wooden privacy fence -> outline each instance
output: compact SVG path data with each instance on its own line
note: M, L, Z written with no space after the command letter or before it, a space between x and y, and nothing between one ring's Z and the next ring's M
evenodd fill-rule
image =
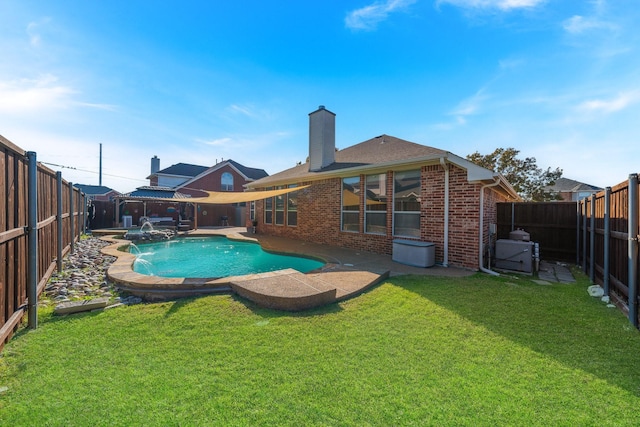
M639 187L637 174L631 174L628 181L606 189L588 198L583 199L579 202L577 214L577 225L580 231L577 247L577 262L589 276L592 283L601 285L606 295L627 314L631 323L638 328L638 270L639 206L638 197Z
M62 270L62 258L68 251L73 250L74 243L79 237L85 226L85 195L71 184L63 180L60 172L55 172L37 163L36 152L26 152L0 135L0 199L2 203L0 211L0 349L8 341L27 311L30 328L35 328L37 324L37 300L55 269Z
M530 234L531 241L538 242L540 249L540 257L545 260L575 262L576 256L576 202L523 202L519 203L498 203L497 210L497 239L509 239L509 232L521 228Z

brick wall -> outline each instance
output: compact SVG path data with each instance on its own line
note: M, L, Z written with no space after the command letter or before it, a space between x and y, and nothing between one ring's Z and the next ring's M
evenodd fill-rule
M298 204L298 224L295 228L284 225L264 224L264 201L256 201L256 218L258 222L258 232L377 253L392 254L393 172L388 170L387 175L387 235L368 234L364 233L364 201L362 196L360 202L360 221L359 232L345 232L340 230L341 218L341 180L338 178L299 184L313 184L309 187L297 192ZM449 246L448 265L474 269L478 268L480 185L468 183L466 171L450 164L449 169ZM421 173L421 240L435 243L436 263L442 263L444 259L444 247L445 173L441 165L422 166ZM486 188L485 193L485 242L488 242L488 224L497 220L496 211L496 202L506 200L495 192ZM361 175L361 188L364 188L364 175ZM251 225L247 215L247 226Z

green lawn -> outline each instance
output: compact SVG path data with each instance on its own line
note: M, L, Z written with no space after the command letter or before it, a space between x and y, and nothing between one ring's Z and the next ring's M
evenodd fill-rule
M577 284L536 285L527 278L492 277L479 274L469 278L395 277L357 298L308 312L294 314L262 309L233 296L216 296L120 308L59 318L43 310L38 330L20 332L6 347L0 362L0 404L0 425L110 426L117 425L234 425L347 426L448 425L463 426L638 425L640 418L640 335L622 313L587 295L588 280L581 275Z

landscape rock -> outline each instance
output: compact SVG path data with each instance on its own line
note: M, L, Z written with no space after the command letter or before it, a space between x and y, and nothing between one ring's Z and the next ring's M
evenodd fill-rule
M588 287L588 292L590 296L599 298L604 296L604 292L603 288L598 285L593 285Z
M110 244L95 237L88 237L75 242L73 251L67 254L63 261L63 272L54 272L45 288L43 295L43 300L50 300L57 304L90 299L97 296L102 298L117 295L117 290L114 284L107 279L106 272L115 259L115 257L105 255L101 253L101 249Z

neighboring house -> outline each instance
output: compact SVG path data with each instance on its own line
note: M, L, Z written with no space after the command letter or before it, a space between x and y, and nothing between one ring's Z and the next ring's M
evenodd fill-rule
M173 189L168 187L148 186L142 186L129 193L123 194L117 197L116 213L115 216L121 224L126 226L131 225L141 225L141 218L145 217L151 220L151 222L160 225L178 225L181 219L188 218L193 215L192 209L190 204L178 201L174 202L158 199L179 199L183 200L188 196ZM123 217L131 217L128 221Z
M496 202L521 200L514 189L502 176L446 151L410 142L386 135L379 136L342 150L335 149L335 114L322 107L309 115L309 160L305 163L247 184L248 189L261 190L311 185L296 192L255 202L255 217L258 223L258 232L391 255L394 239L435 242L435 260L440 264L476 269L487 267L483 260L489 248L491 224L496 224ZM247 215L247 227L252 219Z
M117 191L105 186L101 186L81 184L72 184L77 188L78 188L86 195L89 200L96 201L112 201L114 197L121 194Z
M151 175L147 177L150 181L150 188L158 187L178 191L183 194L194 197L200 197L206 195L205 191L228 192L243 192L246 184L269 175L262 169L250 168L232 160L223 160L210 167L181 163L176 164L164 169L160 169L160 159L155 155L151 160ZM197 226L237 225L244 223L244 204L211 205L199 204L197 208ZM194 216L193 212L189 217Z
M588 197L603 190L602 188L570 179L566 178L558 178L554 185L546 187L545 191L553 193L559 196L563 201L577 201L583 198Z

